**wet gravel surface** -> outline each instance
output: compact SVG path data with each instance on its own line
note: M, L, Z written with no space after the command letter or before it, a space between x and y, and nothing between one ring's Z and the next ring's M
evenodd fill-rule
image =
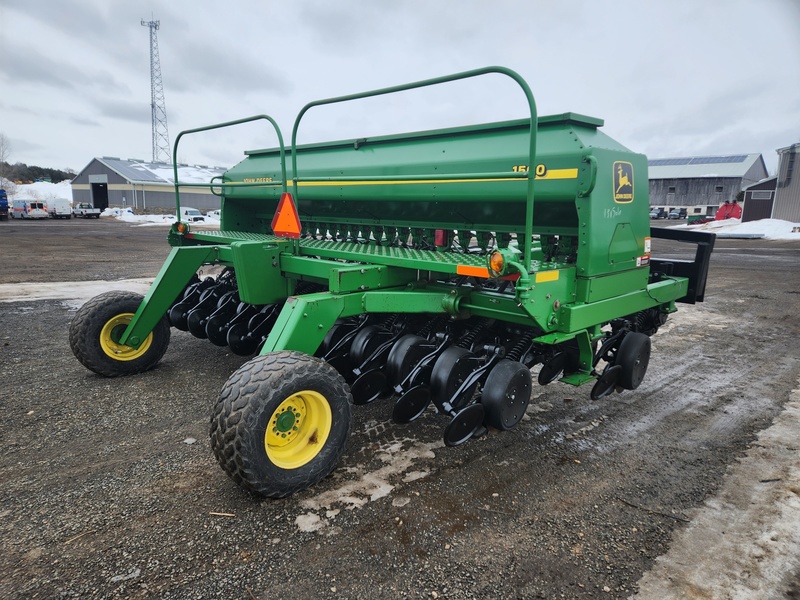
M259 500L239 490L218 467L208 444L209 411L226 379L245 359L174 329L168 352L156 370L130 378L106 379L85 370L70 353L67 334L76 303L50 300L0 303L0 447L0 598L505 598L627 598L636 591L636 583L704 499L715 492L726 470L780 411L799 378L800 243L721 239L713 258L706 303L681 309L653 339L653 353L646 379L638 390L593 403L588 390L555 383L535 390L524 422L508 433L495 432L457 448L445 448L441 436L445 421L432 413L409 425L392 424L388 401L354 409L353 435L338 470L317 486L285 500ZM164 228L136 227L104 219L86 222L0 223L1 283L98 280L154 276L168 253Z

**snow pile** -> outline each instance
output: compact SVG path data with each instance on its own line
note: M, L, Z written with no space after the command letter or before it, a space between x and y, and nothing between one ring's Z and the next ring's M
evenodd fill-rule
M45 182L37 182L30 184L22 184L14 186L16 189L13 197L17 199L25 199L46 200L52 198L64 198L72 202L73 197L72 194L71 181L65 180L56 184Z
M175 214L164 214L158 215L154 214L142 215L137 215L129 208L124 209L112 208L106 208L100 216L107 217L113 217L119 220L138 226L145 226L164 225L171 226L176 220ZM215 227L219 227L219 219L213 217L205 216L204 221L191 224L197 226L201 225Z
M800 223L793 223L788 221L775 219L765 219L743 223L738 219L724 219L726 220L714 221L699 225L684 225L678 226L695 231L707 231L732 237L737 235L750 236L757 236L773 240L800 240L800 231L792 231L800 228Z

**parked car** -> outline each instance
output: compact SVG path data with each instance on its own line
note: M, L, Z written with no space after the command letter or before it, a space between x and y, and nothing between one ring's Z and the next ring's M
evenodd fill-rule
M211 210L213 211L208 211L205 216L213 219L220 220L221 216L221 210Z
M656 208L651 210L650 215L650 219L658 219L667 218L668 214L666 210L662 208Z
M205 218L199 210L194 208L185 207L181 209L181 219L190 222L204 222Z
M670 219L687 219L687 209L683 208L679 209L675 209L671 210L667 218Z

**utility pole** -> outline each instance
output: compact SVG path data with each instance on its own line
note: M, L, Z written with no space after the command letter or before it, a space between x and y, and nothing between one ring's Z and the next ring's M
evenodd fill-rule
M141 25L150 28L150 56L151 90L152 140L152 158L153 162L171 163L170 146L164 95L158 47L157 32L160 26L160 21L147 21L141 20Z

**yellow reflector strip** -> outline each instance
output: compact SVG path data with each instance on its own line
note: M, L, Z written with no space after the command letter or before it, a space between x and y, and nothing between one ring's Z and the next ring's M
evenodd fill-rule
M578 168L568 168L566 169L550 169L543 175L536 175L535 180L560 179L576 179L578 176Z
M460 275L475 277L489 278L489 271L487 267L472 266L466 265L457 265L456 273Z
M526 181L526 178L492 178L470 179L455 178L451 179L427 179L423 178L410 180L393 180L367 181L355 179L351 180L323 181L286 181L287 186L308 187L330 187L363 186L405 185L473 183ZM534 175L535 180L578 179L578 168L565 168L563 169L550 169L543 175ZM263 187L282 187L282 182L264 182ZM247 182L228 181L218 185L233 186Z
M558 281L560 272L557 270L551 270L553 271L536 272L535 283L540 283L554 281Z

